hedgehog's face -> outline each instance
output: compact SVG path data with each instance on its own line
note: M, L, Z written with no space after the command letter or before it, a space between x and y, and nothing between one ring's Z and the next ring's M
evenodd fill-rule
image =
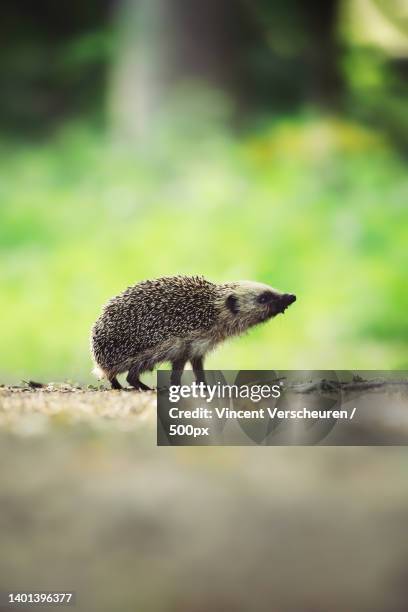
M248 327L272 318L279 314L284 313L286 309L296 300L296 296L292 294L283 294L272 288L267 285L246 281L242 281L232 285L231 290L225 300L225 304L232 317L236 317L245 320Z

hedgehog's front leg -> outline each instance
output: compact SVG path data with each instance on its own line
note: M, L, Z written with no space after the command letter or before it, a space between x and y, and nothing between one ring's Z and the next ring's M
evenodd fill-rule
M172 370L170 379L170 383L171 385L180 386L181 382L181 377L187 360L183 358L182 360L181 358L174 361L172 361Z
M198 357L191 359L191 363L196 379L198 383L202 382L205 384L207 384L204 370L203 365L203 358L201 357Z
M144 391L148 391L152 389L146 385L141 381L140 382L139 375L140 375L138 367L134 366L133 366L129 369L128 374L126 379L129 384L137 390Z

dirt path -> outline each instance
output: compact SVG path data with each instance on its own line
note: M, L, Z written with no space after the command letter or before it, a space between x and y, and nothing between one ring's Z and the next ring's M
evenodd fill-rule
M0 388L0 590L16 589L77 590L76 610L90 612L203 612L220 609L233 612L345 612L406 612L408 597L407 576L408 454L405 448L216 447L212 448L160 448L155 445L155 394L88 390L53 386L37 390Z
M155 426L156 404L156 392L145 392L119 391L88 389L77 387L68 383L51 383L41 388L31 388L27 386L8 386L0 387L0 428L23 434L46 432L48 428L82 424L98 429L114 429L131 431L147 424Z

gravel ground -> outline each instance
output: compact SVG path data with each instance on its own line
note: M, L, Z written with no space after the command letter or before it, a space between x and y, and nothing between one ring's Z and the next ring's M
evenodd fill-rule
M0 591L11 589L76 590L76 610L124 612L207 612L211 610L289 612L405 612L408 608L407 566L408 458L406 448L306 448L302 447L216 448L158 448L155 444L155 394L78 389L65 383L35 390L12 387L0 388Z
M151 425L155 424L156 402L156 392L115 391L93 388L83 388L67 383L51 383L40 388L31 388L27 385L21 386L6 386L0 387L0 428L14 432L28 435L32 433L45 433L49 428L79 424L83 424L96 429L107 429L132 430L137 429L144 425L146 421L150 421Z

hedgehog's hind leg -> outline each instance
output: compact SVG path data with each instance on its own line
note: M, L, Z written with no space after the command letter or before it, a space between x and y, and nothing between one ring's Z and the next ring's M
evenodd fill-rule
M112 389L116 390L120 390L123 389L122 385L120 384L115 375L112 376L108 378L108 379L111 385Z
M141 381L140 382L139 375L140 375L138 367L132 365L128 372L127 378L126 379L129 384L137 390L144 391L148 391L152 389L146 385Z

